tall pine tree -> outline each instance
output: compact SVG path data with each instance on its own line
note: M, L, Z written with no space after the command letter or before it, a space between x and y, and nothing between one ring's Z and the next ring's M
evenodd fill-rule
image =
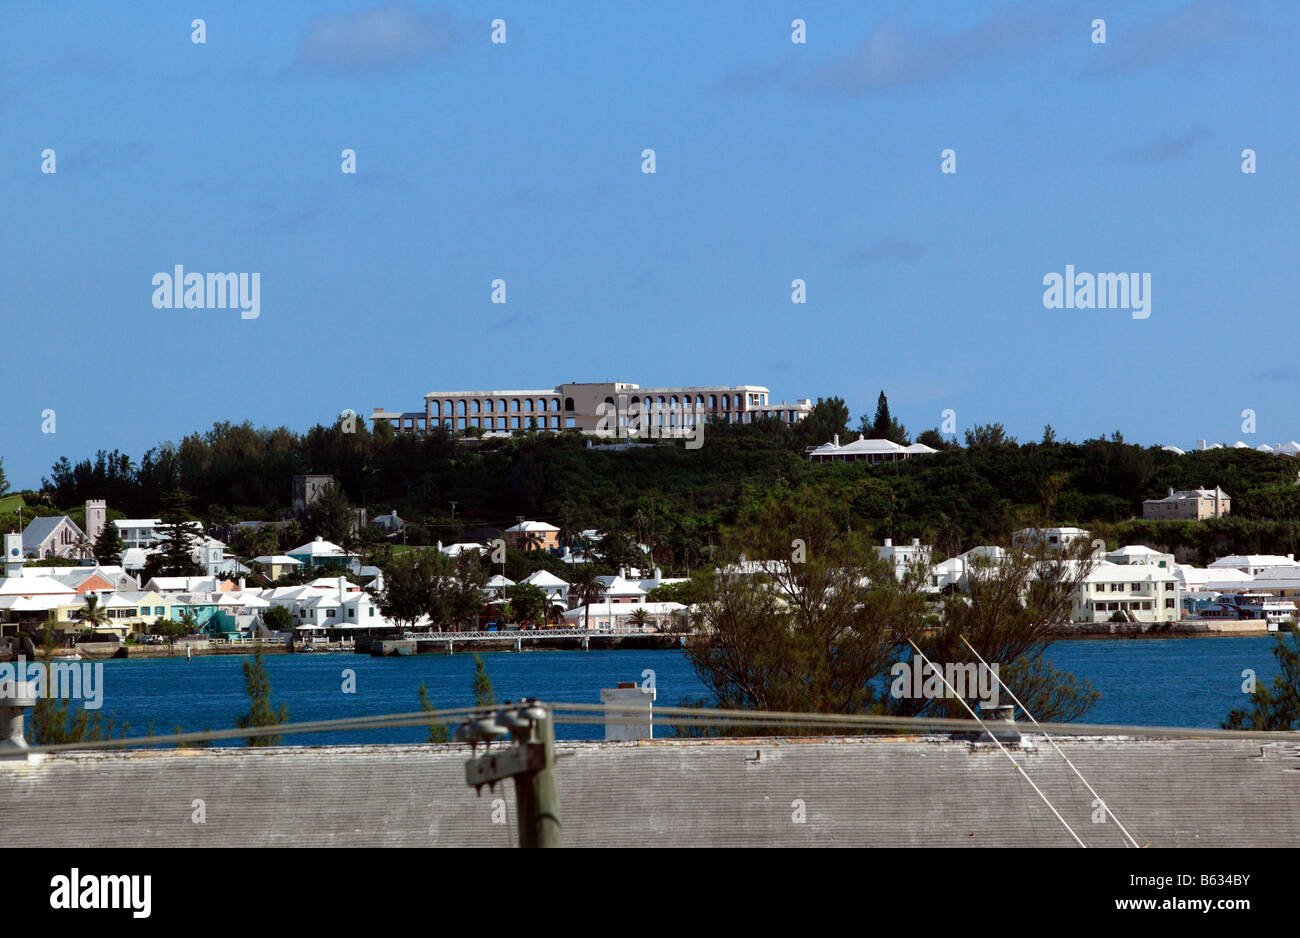
M876 411L873 419L868 423L867 418L863 416L861 431L868 439L882 439L891 441L899 445L909 445L911 441L904 427L894 419L890 413L888 402L885 394L882 389L879 395Z
M95 541L93 547L93 554L97 563L104 566L118 565L125 547L115 525L112 521L106 521L102 531Z

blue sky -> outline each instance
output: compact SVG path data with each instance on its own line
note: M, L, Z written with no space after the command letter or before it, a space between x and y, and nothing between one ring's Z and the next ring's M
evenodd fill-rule
M1255 443L1300 438L1294 346L1300 107L1295 85L1300 4L1285 2L766 2L204 3L181 9L172 3L9 3L0 8L0 202L5 209L0 456L13 487L35 486L58 456L80 459L103 447L132 454L224 419L304 429L348 409L418 409L431 389L550 387L567 380L768 385L777 399L842 395L856 422L885 388L895 415L916 433L954 409L959 429L996 419L1022 439L1039 437L1046 422L1072 440L1121 430L1130 441L1190 445L1197 437ZM1066 268L1151 273L1151 317L1135 321L1126 310L1044 309L1042 277ZM189 271L260 272L261 315L244 321L237 310L154 309L152 276L179 263ZM490 303L492 279L507 280L507 304ZM942 149L957 151L957 174L940 173ZM506 44L490 43L491 19L506 20ZM806 280L808 303L791 304L792 279ZM357 151L357 174L340 172L342 149ZM1241 173L1242 149L1257 151L1258 173ZM206 44L190 41L194 16L206 19ZM806 20L807 43L790 42L793 18ZM641 173L642 149L656 150L657 173ZM1242 410L1257 411L1257 434L1242 434ZM56 150L57 173L40 172L43 149ZM1091 42L1093 19L1106 19L1106 45ZM56 433L41 433L44 410L56 411Z

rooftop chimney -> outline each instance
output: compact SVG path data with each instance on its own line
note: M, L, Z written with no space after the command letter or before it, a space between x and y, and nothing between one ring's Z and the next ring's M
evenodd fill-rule
M885 538L882 546L888 547L892 547L892 538Z

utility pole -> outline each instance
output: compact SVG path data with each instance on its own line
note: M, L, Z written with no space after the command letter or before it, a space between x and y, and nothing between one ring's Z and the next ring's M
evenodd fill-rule
M554 732L551 712L533 699L525 699L516 707L503 709L494 715L487 714L458 728L456 738L469 742L474 753L480 741L489 747L492 740L508 733L517 743L508 749L471 758L465 766L466 781L481 794L481 787L486 784L493 792L497 782L512 777L515 785L520 847L562 847L562 833L554 768Z

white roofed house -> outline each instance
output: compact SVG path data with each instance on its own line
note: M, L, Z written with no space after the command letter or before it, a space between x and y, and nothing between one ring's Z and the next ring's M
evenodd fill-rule
M287 555L262 555L253 559L254 563L262 566L271 581L277 580L286 573L294 571L303 566L303 561Z
M1152 564L1118 564L1102 561L1094 563L1072 598L1071 621L1077 623L1123 622L1156 625L1176 622L1181 618L1180 599L1181 584L1173 570Z
M135 548L142 549L155 546L162 540L160 528L162 524L161 519L119 519L111 522L115 527L126 548Z
M287 552L288 556L300 561L305 565L316 567L339 566L348 567L355 561L355 555L347 552L337 545L318 536L314 540Z
M558 536L561 529L548 523L526 520L508 528L503 532L505 541L508 547L523 550L554 550L559 548Z
M977 546L959 555L936 563L931 566L927 592L970 592L972 572L986 566L1000 564L1007 556L1006 550L998 546Z
M1294 570L1299 566L1292 553L1285 556L1277 555L1231 555L1217 559L1208 565L1208 569L1215 570L1232 569L1239 570L1252 576L1257 576L1264 571L1274 568L1288 568Z
M592 630L610 631L616 634L631 634L643 631L636 626L633 616L639 610L643 610L648 618L645 631L664 631L669 629L677 618L685 614L687 606L676 602L655 602L625 603L603 602L573 608L564 612L561 617L565 626L575 628L585 627Z
M647 591L642 585L640 581L628 579L623 576L624 570L617 575L613 576L604 575L597 578L602 590L603 598L607 603L620 604L644 603Z
M444 555L453 559L459 558L461 554L470 551L475 551L481 554L488 554L488 549L485 545L475 542L459 542L444 546L440 540L437 544L437 549Z
M1173 554L1163 553L1142 545L1135 545L1122 547L1105 555L1105 559L1113 564L1129 565L1150 564L1173 571L1176 566Z
M832 442L810 447L805 450L805 457L813 462L866 462L870 464L903 461L913 456L934 454L939 451L923 444L915 443L904 446L885 439L869 439L862 435L855 441L841 445L837 434Z
M536 570L520 582L538 587L546 592L548 607L553 608L557 607L562 611L568 607L568 600L570 584L546 570Z
M485 599L489 602L496 602L503 598L507 588L516 585L515 581L496 573L485 582L483 589Z
M1013 533L1012 546L1028 549L1041 545L1049 550L1059 550L1068 547L1081 539L1087 539L1090 535L1089 531L1074 526L1059 526L1040 528L1025 528Z
M919 538L913 538L910 545L894 545L892 538L885 538L882 545L876 548L877 556L891 565L897 579L901 582L907 574L909 568L919 566L928 566L932 551L930 547L922 545Z

